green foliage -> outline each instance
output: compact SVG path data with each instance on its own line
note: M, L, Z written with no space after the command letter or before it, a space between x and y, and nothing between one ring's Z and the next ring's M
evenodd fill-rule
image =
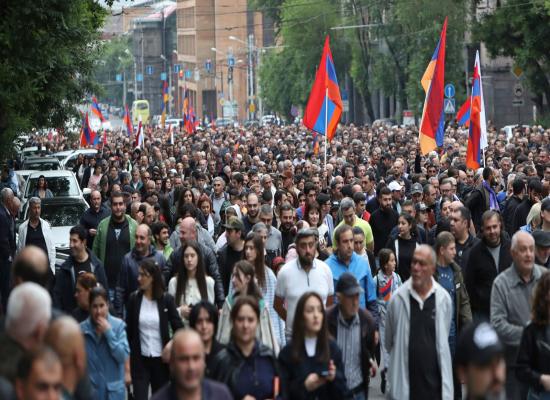
M121 36L105 42L101 49L101 54L100 58L97 62L94 77L102 89L97 94L101 102L106 102L117 105L122 105L123 87L122 82L116 81L116 74L122 74L125 70L127 82L133 75L133 57L130 50L132 47L129 36Z
M67 119L76 112L74 105L80 102L86 92L93 91L94 85L91 78L98 53L99 28L103 25L105 10L94 0L47 0L41 1L19 0L5 0L0 11L0 114L0 148L5 153L10 150L12 141L19 133L34 128L62 126Z
M487 48L492 56L505 56L512 57L517 65L522 68L531 91L535 94L534 101L542 115L550 114L549 104L550 100L550 64L547 59L550 52L550 14L542 2L527 3L523 0L510 0L493 13L484 17L474 31L476 38L485 42Z

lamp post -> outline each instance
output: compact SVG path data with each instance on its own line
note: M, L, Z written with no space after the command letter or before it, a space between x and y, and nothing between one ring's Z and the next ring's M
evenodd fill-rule
M255 73L254 54L256 50L254 43L254 34L248 34L248 41L246 42L232 35L228 37L231 40L236 41L247 46L247 56L248 60L247 67L247 111L248 119L254 119L255 112L252 111L252 104L254 104L255 92Z

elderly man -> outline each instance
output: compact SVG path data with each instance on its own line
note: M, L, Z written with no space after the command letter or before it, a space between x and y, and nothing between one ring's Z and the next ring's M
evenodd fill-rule
M25 246L32 245L42 248L48 257L50 268L50 282L53 282L53 278L55 274L56 248L54 243L50 225L47 221L41 218L41 200L37 197L33 197L29 200L28 219L20 225L18 235L17 252L21 251Z
M411 277L399 288L390 301L386 317L385 344L390 356L388 375L389 388L388 399L429 399L434 398L453 399L453 377L451 356L448 339L452 314L452 303L448 292L434 280L433 276L436 270L436 254L430 246L422 245L415 249L411 265Z
M151 258L155 260L160 270L165 272L166 268L166 263L163 254L155 249L154 245L152 245L152 232L149 226L145 224L141 224L136 228L135 235L135 246L131 251L124 255L120 271L119 278L116 288L115 303L115 310L119 315L123 315L122 312L131 293L138 289L138 275L139 265L146 259Z
M101 199L101 193L95 189L90 195L90 203L91 207L85 211L82 215L80 219L80 224L87 230L88 238L87 243L87 247L91 249L93 246L93 242L95 237L97 233L97 228L99 224L102 220L110 215L110 210L106 206L102 204Z
M191 217L186 217L181 222L178 228L178 231L180 242L178 249L174 250L170 256L167 265L166 282L177 273L177 269L182 265L183 255L181 244L187 240L197 241L197 228L195 219ZM225 299L224 289L215 253L208 247L204 245L202 241L198 241L199 246L201 250L202 259L205 265L206 273L214 279L215 283L215 303L220 308L222 307Z
M228 400L233 398L227 387L223 384L211 380L204 377L204 373L206 365L204 345L198 333L192 330L180 330L174 335L170 358L170 369L171 381L154 395L151 400L205 399Z
M544 267L550 268L550 230L549 232L538 230L532 233L535 243L535 263Z
M337 225L335 229L344 224L348 225L351 227L357 226L361 228L365 234L365 246L369 252L374 250L374 240L372 230L370 224L366 221L357 217L355 213L355 204L353 199L346 197L341 201L340 206L340 212L343 218L343 220ZM332 242L334 250L336 248L336 243L334 239L334 234L333 232Z
M0 192L0 277L0 294L2 298L2 309L6 309L10 288L10 267L14 257L16 249L15 232L15 226L14 221L10 213L10 208L12 204L14 197L13 191L9 188L3 188Z
M56 352L60 359L63 368L62 390L66 396L62 398L80 399L91 398L91 387L88 379L86 375L86 357L84 337L79 325L73 318L67 316L63 316L52 322L48 330L45 340L46 344Z
M49 293L42 287L35 283L25 282L14 288L9 296L5 324L5 332L0 335L0 347L2 351L2 357L0 357L0 375L14 384L18 365L25 353L35 351L42 346L51 316L51 299Z
M533 291L539 279L546 270L542 267L535 264L535 243L533 237L526 232L520 231L513 235L510 249L513 261L512 266L497 276L493 283L491 292L490 315L491 322L505 346L505 351L507 366L507 377L506 390L508 398L523 399L527 398L527 387L516 379L514 366L523 330L531 318L531 309L530 302Z

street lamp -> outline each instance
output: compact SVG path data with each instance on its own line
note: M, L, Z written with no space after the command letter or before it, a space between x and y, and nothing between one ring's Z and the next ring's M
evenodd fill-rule
M253 109L254 100L255 96L255 88L256 84L255 79L256 74L255 72L254 53L258 50L254 44L254 34L248 34L248 43L232 35L228 37L231 40L236 41L243 44L247 46L248 59L247 72L247 101L246 103L248 119L253 119L255 115L255 109Z

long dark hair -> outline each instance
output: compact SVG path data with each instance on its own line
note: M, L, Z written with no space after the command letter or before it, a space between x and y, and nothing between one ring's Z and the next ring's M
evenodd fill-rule
M545 272L541 277L535 288L532 304L532 322L539 326L547 326L550 322L550 314L549 309L548 294L550 291L550 272Z
M196 241L185 241L182 245L182 254L180 266L177 276L176 293L176 304L181 306L181 298L185 303L185 290L188 280L187 272L184 261L184 253L187 248L190 247L196 252L197 256L196 281L202 300L208 300L206 280L206 275L202 253L198 244Z
M304 215L303 219L311 226L315 228L320 226L323 222L321 218L322 215L319 203L316 201L312 201L307 203L306 204L304 212ZM310 211L317 211L319 215L319 220L316 226L311 225L309 215Z
M249 232L245 240L245 247L247 242L251 242L254 246L256 253L256 258L253 264L254 266L256 279L260 288L264 289L266 286L266 277L264 250L263 240L259 234L253 232Z
M320 331L317 336L316 352L317 356L317 360L323 363L328 363L330 359L329 337L325 311L322 299L318 293L311 291L304 293L300 298L297 304L295 311L292 331L291 350L292 357L295 362L301 362L303 355L305 343L305 321L304 317L305 305L309 298L314 297L318 299L323 309L323 319Z
M213 304L207 301L203 300L193 306L189 314L189 324L192 329L196 328L197 321L199 317L200 311L204 309L208 313L210 322L214 325L214 340L216 331L217 332L219 315L218 310Z
M152 258L148 258L143 260L139 266L145 272L151 276L153 280L152 285L152 289L153 299L159 301L163 296L165 291L165 287L164 282L160 268L157 262Z
M399 216L404 218L410 226L410 232L411 238L416 238L417 236L417 228L416 219L410 214L406 212L402 212Z
M247 295L255 297L258 300L263 297L261 292L258 286L255 281L255 270L253 265L249 262L245 260L241 260L234 264L234 274L237 270L244 275L250 277L250 280L246 289L246 293L239 293L239 295Z

